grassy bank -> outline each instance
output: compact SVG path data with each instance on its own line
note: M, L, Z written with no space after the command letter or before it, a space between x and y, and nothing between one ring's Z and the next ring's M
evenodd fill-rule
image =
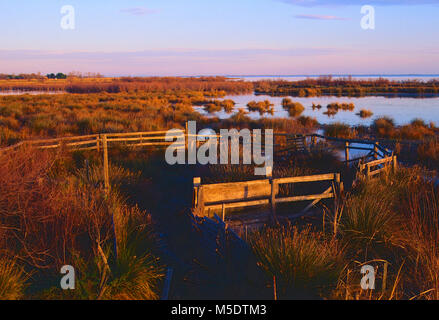
M325 215L319 227L314 226L300 227L289 225L265 229L252 235L249 241L260 263L270 278L276 280L278 297L282 299L297 298L298 292L309 297L331 299L438 299L438 231L439 207L438 188L423 178L424 174L419 168L412 169L402 169L395 174L371 181L361 183L340 201L338 209L333 213ZM362 290L360 284L363 276L360 271L363 265L372 265L376 271L376 290Z

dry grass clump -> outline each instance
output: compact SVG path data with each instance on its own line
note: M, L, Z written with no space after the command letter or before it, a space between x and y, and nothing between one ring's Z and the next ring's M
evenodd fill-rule
M320 110L322 107L322 105L313 103L312 105L312 109L314 110L318 109L316 110Z
M5 256L0 256L0 300L18 300L24 297L24 292L27 286L27 281L29 277L25 272L22 267L18 265L16 259L12 259Z
M329 110L340 111L338 110L348 111L352 111L356 108L355 107L354 103L341 103L338 102L334 103L328 104L327 109Z
M275 278L277 287L277 294L280 299L323 296L335 288L340 274L344 267L343 256L343 250L336 240L326 238L323 234L314 232L309 228L301 229L290 226L280 226L282 227L267 228L259 232L254 233L249 240L259 264L271 278Z
M235 102L233 100L227 99L225 100L218 100L210 101L206 104L204 108L207 112L212 113L218 112L222 110L229 114L233 112L235 106Z
M255 102L257 101L252 101L247 104L248 110L251 112L258 112L261 114L259 115L264 115L266 113L273 115L274 113L274 105L268 100L264 100L266 101Z
M291 118L292 117L297 117L301 115L305 109L303 105L302 104L298 102L294 102L289 98L284 98L282 102L282 105L285 110L287 110Z
M363 118L363 119L372 117L373 116L373 112L369 110L363 109L358 113L359 118L360 117Z
M354 128L353 128L347 124L336 122L337 123L330 124L325 126L325 135L330 136L328 137L343 138L349 139L351 138L355 138L357 134Z
M418 161L422 164L430 168L437 169L435 170L439 169L439 141L435 139L435 140L426 141L418 146L417 151L417 153Z

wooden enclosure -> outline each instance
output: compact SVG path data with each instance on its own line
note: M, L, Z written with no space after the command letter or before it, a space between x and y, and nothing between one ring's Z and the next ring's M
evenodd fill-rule
M215 184L208 184L202 185L200 177L194 178L194 182L193 205L195 213L200 216L210 216L212 212L220 210L224 221L226 217L226 209L239 208L258 207L266 205L270 205L271 219L276 221L276 204L281 203L288 203L306 201L312 201L301 213L305 213L323 199L335 199L338 193L342 188L340 178L340 174L336 173L329 174L297 177L291 177L275 179L269 178L262 180ZM293 184L315 182L327 182L331 182L331 186L327 189L318 194L313 194L283 197L279 197L279 186L287 184Z

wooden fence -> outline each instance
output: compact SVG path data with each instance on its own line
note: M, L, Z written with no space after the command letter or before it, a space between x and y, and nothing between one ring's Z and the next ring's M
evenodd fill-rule
M12 151L24 146L31 146L40 149L56 149L61 148L79 150L97 150L99 153L102 149L103 156L104 186L107 193L110 187L108 149L116 144L128 147L139 147L148 146L159 147L168 146L174 142L166 141L166 133L169 131L154 131L152 132L118 133L98 134L50 139L30 140L21 142L6 148L0 149L0 153L4 153Z
M220 211L224 222L226 215L226 210L233 208L255 207L269 205L271 209L271 216L272 220L276 220L276 204L307 201L312 201L300 214L304 214L319 202L324 199L335 199L342 186L340 179L340 174L336 173L298 177L289 177L276 179L272 178L262 180L202 185L200 177L194 178L193 206L197 215L204 216L211 216L211 212ZM314 194L295 196L280 197L280 185L315 182L326 182L332 183L329 188L318 194Z
M360 163L359 168L359 173L361 174L368 180L373 177L383 172L388 172L391 168L395 172L397 168L398 164L397 163L397 156L391 156L393 157L388 157L378 160L373 161L366 163Z
M391 150L385 148L375 141L355 139L344 139L328 137L316 134L304 135L297 135L282 133L275 133L272 147L276 154L291 155L292 152L308 152L323 142L327 145L336 143L344 145L345 153L345 162L349 165L354 162L358 162L361 165L360 172L364 172L367 178L374 176L383 171L390 162L396 167L396 158ZM117 133L98 134L50 139L32 140L24 141L12 146L6 148L0 149L0 153L4 153L10 151L15 150L22 146L28 145L41 149L52 149L63 148L79 150L93 150L102 151L103 155L105 188L109 189L108 154L108 148L116 145L121 145L129 147L142 147L146 146L157 147L165 147L176 143L166 141L166 134L170 131L153 131L151 132ZM205 135L189 135L187 129L181 131L182 139L184 135L184 143L180 147L187 148L190 143L195 143L197 147L204 142L197 139L200 138L208 138L213 136ZM367 155L357 158L352 159L350 156L350 150L359 150L370 151ZM221 138L221 135L214 135L215 138ZM262 149L264 152L266 146L263 143ZM240 141L240 145L244 146L244 141ZM366 163L372 157L372 162Z

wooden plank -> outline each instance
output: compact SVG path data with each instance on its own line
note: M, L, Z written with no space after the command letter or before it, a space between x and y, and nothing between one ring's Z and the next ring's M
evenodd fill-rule
M375 166L386 163L389 163L393 161L392 157L388 157L388 158L381 159L366 163L366 165L371 166L369 167Z
M359 147L353 146L349 146L348 150L349 149L354 150L371 151L375 151L374 150L373 148ZM346 142L346 144L349 144L349 142Z
M167 131L159 131L141 132L123 133L111 133L107 134L107 137L118 137L118 136L122 137L126 136L143 135L156 135L160 134L161 135L165 134L169 132L169 130L165 130Z
M370 172L369 175L370 176L374 176L378 174L387 170L389 168L385 167L383 168L381 168Z
M150 142L152 143L147 143L131 144L127 144L127 146L135 147L142 146L168 146L174 143L172 142ZM184 144L184 143L182 143L181 145L183 148Z
M301 214L305 214L307 212L319 202L323 199L320 198L318 199L316 199L311 203L304 209L301 212ZM332 190L333 192L333 185L323 192L323 194L329 194Z
M35 148L42 149L54 149L60 147L60 145L59 144L55 144L55 145L42 146L38 146Z
M166 138L165 136L155 137L142 137L138 136L140 137L130 138L125 138L127 137L121 138L115 138L107 139L108 142L125 142L138 141L142 141L161 140L165 140ZM183 137L183 135L180 136Z
M5 153L3 152L8 152L17 148L25 144L27 142L23 141L5 148L0 149L0 152Z
M331 192L331 193L320 194L310 195L298 196L282 198L277 198L276 201L278 203L295 202L312 200L320 199L318 200L325 199L334 198L335 194Z
M255 200L243 201L228 203L224 203L224 207L227 209L248 207L257 206L269 205L270 201L268 198L267 199ZM203 207L206 209L217 210L221 210L223 206L223 204L207 204Z
M204 193L204 199L206 203L227 202L227 201L242 200L269 197L271 194L271 186L270 182L267 178L266 180L260 180L243 182L233 183L214 184L210 185L203 185ZM276 189L276 194L278 191Z
M26 142L31 144L50 143L56 143L62 141L80 140L87 139L97 138L99 136L95 134L95 135L75 136L70 137L54 138L50 139L30 140L26 141Z
M91 144L96 144L96 140L90 140L88 141L76 142L64 144L69 147L72 146L79 146Z
M300 183L305 182L312 182L325 181L334 180L335 178L335 174L325 174L321 175L306 176L300 177L293 177L276 179L276 182L279 184Z

